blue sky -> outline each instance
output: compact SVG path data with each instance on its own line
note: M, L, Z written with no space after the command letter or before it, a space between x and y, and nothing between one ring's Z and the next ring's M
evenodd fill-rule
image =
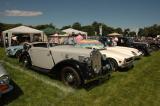
M65 25L71 25L75 22L79 22L83 25L87 25L90 24L95 21L105 23L106 25L114 27L129 28L132 30L136 30L141 27L144 28L142 27L150 26L154 24L160 24L160 0L1 0L0 7L0 22L9 23L20 23L28 25L32 25L45 24L52 23L58 27L60 28Z

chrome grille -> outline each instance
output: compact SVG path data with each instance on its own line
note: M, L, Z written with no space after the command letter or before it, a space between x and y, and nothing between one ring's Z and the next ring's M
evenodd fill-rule
M91 56L91 66L93 69L95 73L99 73L101 69L102 65L101 60L102 56L100 52L97 50L93 50L91 53L90 58Z

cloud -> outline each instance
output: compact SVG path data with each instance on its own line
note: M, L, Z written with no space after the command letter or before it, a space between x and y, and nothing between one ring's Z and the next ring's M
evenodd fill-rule
M6 11L2 14L5 16L16 16L27 17L38 16L44 14L42 12L38 11L30 11L16 10L4 10Z

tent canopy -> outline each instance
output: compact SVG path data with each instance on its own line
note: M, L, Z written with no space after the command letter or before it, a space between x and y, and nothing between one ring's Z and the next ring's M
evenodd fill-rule
M113 33L108 34L108 36L118 36L123 35L115 32Z
M69 28L61 31L68 33L66 34L74 34L72 33L77 34L82 34L87 35L87 32L80 31L75 29Z
M4 48L6 44L5 45L6 41L5 43L6 39L6 34L8 34L8 45L11 46L11 39L14 33L15 34L29 34L32 40L34 34L40 34L42 38L42 41L47 41L47 37L46 36L43 32L44 31L42 31L32 28L25 26L18 26L20 27L16 27L2 32L3 36L4 44Z
M36 29L35 29L25 26L18 26L20 27L16 27L2 32L5 33L10 33L8 32L14 33L18 33L16 34L21 33L25 33L36 34L40 33L39 34L44 32Z

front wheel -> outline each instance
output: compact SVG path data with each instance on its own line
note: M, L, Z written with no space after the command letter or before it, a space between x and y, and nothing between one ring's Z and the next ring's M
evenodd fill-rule
M116 61L117 60L111 59L109 59L111 66L112 66L112 70L115 71L118 69L118 65Z
M74 88L79 88L81 84L81 80L80 76L77 71L73 68L69 66L68 67L64 67L61 71L61 79L63 82L65 84Z

